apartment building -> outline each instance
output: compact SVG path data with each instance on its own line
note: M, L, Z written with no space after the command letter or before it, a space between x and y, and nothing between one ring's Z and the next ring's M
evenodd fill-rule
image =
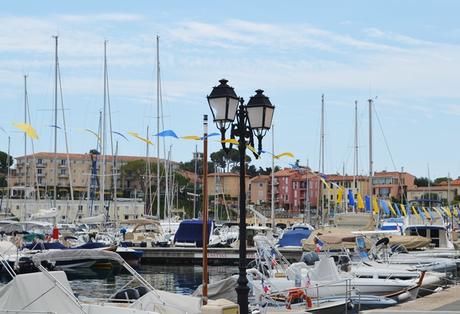
M289 168L285 168L275 173L275 207L293 211L302 211L308 207L312 208L316 208L317 200L321 187L318 179L317 174L311 172L311 170L306 168L293 169Z
M389 199L396 199L398 200L407 199L407 190L415 187L414 180L415 180L415 176L406 172L391 172L383 171L381 172L375 172L372 179L373 187L373 194L380 198Z
M15 167L10 178L10 185L12 188L13 197L22 197L24 187L37 193L43 197L44 193L53 191L56 185L59 198L63 199L68 198L71 183L74 191L74 197L77 198L82 194L87 193L93 167L96 166L97 185L99 189L101 182L103 161L102 156L88 153L86 154L71 154L39 152L31 155L17 157ZM130 194L143 193L138 180L134 180L134 175L128 174L122 178L121 173L121 168L129 162L137 160L146 160L152 163L156 163L156 158L139 156L105 156L105 193L110 194L116 179L116 186L120 194L126 193ZM28 195L29 199L35 196Z

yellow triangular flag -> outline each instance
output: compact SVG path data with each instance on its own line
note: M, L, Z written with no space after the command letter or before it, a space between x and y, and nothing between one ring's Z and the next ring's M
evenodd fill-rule
M341 187L339 187L337 193L337 203L340 204L341 204L343 195L343 188Z
M358 209L364 209L365 207L364 202L362 198L362 197L358 191L357 195L357 199Z
M226 139L218 141L221 143L227 143L237 145L239 144L238 140L234 139Z
M452 214L449 208L447 207L441 207L449 218L452 218Z
M415 216L420 219L421 218L419 213L417 209L413 206L411 208Z
M189 135L191 136L184 136L180 137L183 139L192 140L201 140L201 137L193 135Z
M404 216L407 216L407 214L405 206L402 204L400 204L400 207L402 212Z
M126 132L130 135L150 145L153 145L153 142L145 138L141 137L138 133L134 132Z
M387 203L389 207L390 210L395 217L397 217L397 213L389 200L388 199Z
M278 159L285 156L289 157L294 158L294 154L290 152L284 152L280 154L274 156L275 159Z
M374 195L374 197L372 197L372 202L374 214L378 214L380 210L379 211L378 201L377 203L377 199Z
M36 131L30 124L22 123L13 123L13 126L21 130L26 133L27 136L34 140L38 139L38 135Z
M252 146L248 144L246 146L249 150L255 154L256 154L257 158L258 158L259 155L256 149Z

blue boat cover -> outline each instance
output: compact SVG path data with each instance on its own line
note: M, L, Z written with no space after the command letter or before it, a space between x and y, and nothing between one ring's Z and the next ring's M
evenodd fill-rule
M25 247L26 248L30 250L40 250L59 249L68 249L64 245L58 242L37 242L39 243L34 243L26 244Z
M192 219L190 220L185 220L181 222L175 234L174 239L174 243L178 242L183 243L196 243L196 247L202 247L203 243L202 238L202 231L203 225L202 220L196 219ZM211 231L212 225L212 221L208 220L208 243L209 241L209 236Z
M280 247L293 246L298 246L298 247L302 246L301 240L306 239L308 238L311 233L311 230L306 229L302 228L303 229L297 229L286 231L281 238L278 243Z
M99 242L91 242L91 241L84 244L74 248L75 249L97 249L102 248L109 247L109 245Z

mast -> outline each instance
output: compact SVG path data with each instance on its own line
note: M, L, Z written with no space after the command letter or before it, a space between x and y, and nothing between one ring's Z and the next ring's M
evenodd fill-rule
M427 163L428 182L428 207L431 207L431 187L430 170L429 163Z
M317 217L316 221L319 222L318 218L320 218L317 216L321 216L321 222L322 224L323 216L324 204L323 200L322 191L323 190L322 186L321 177L324 173L324 94L322 94L321 102L320 137L319 163L318 171L320 172L318 178L318 194L319 196L317 200L317 214L316 212Z
M275 171L274 167L275 161L274 163L275 157L275 146L274 133L275 127L273 123L272 125L271 131L272 133L272 160L271 179L271 220L272 228L274 232L276 231L275 216L274 191L274 171Z
M52 37L55 39L55 82L54 105L54 159L53 166L54 176L53 199L53 207L56 208L57 206L56 201L57 203L57 182L58 178L57 171L57 125L58 113L57 115L58 107L58 35Z
M371 198L371 202L372 204L373 190L373 181L372 183L373 177L373 142L372 137L373 139L372 130L372 103L373 103L372 99L368 99L369 107L369 194Z
M359 157L358 156L358 115L357 100L355 100L354 125L354 155L353 176L353 188L354 188L358 191L356 183L357 176L359 171L358 162Z
M157 94L157 117L156 115L157 123L157 134L160 133L160 72L159 49L159 37L157 34L156 39L156 52L157 62L156 66L157 82L156 90ZM157 216L159 219L161 218L160 213L160 201L161 197L160 176L160 137L157 135L157 167L156 171L157 181Z
M60 68L59 63L57 64L58 74L59 84L60 96L61 104L62 116L62 120L64 131L65 142L66 152L66 156L67 168L69 180L69 185L70 191L71 201L74 201L73 183L72 176L70 160L69 153L69 149L67 131L64 106L63 102L62 87ZM33 141L32 143L32 150L33 148ZM30 119L30 115L29 113L29 117ZM57 130L57 126L56 124L56 128ZM37 181L37 185L38 187L38 183ZM68 215L66 215L67 219Z
M27 187L28 167L27 146L27 135L24 131L24 185L24 208L23 219L26 220L27 218ZM27 111L28 113L27 106L27 75L24 75L24 123L28 124L27 123Z
M10 158L11 158L10 153L10 146L11 138L9 135L8 137L7 160L7 200L5 213L10 211L10 190L11 186L10 181Z
M150 167L149 148L149 126L147 126L146 137L147 140L146 145L146 178L145 183L146 181L145 194L145 198L144 196L145 202L145 214L150 215L151 213L151 171Z
M114 151L113 131L112 124L112 117L109 87L108 68L106 58L105 59L105 74L106 96L108 108L109 127L110 141L112 160L112 174L113 206L114 210L113 211L115 222L118 214L117 209L117 175L116 160L118 152L118 141L116 142L116 146ZM110 206L108 210L110 217Z
M102 160L101 171L102 173L100 181L101 182L100 187L100 200L101 206L104 211L105 207L105 199L104 201L105 193L105 184L106 162L106 124L107 94L107 82L105 78L107 77L107 61L106 55L107 39L104 42L104 88L103 97L104 97L103 101L102 124L101 149Z
M194 170L194 174L195 172L194 180L193 205L193 217L191 218L196 218L196 202L197 184L197 171L198 153L198 149L196 144L195 146L195 151Z

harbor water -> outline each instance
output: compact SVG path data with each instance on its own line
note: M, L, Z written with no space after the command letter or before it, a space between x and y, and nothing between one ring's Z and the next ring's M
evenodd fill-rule
M191 294L202 283L202 267L190 265L184 266L154 265L142 265L138 271L154 288L167 291L183 294ZM94 271L90 270L83 272L77 272L73 274L68 274L73 291L82 299L91 298L103 298L108 297L115 291L121 288L132 279L131 275L123 272L115 274L101 270ZM234 266L209 266L208 270L209 274L210 282L218 281L238 272L238 267Z

